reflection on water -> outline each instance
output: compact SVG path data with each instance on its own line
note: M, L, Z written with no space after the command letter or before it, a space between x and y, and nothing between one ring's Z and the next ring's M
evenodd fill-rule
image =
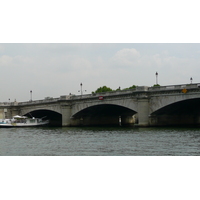
M3 156L67 156L144 156L149 156L153 155L158 156L185 156L192 155L190 156L200 155L200 128L134 128L112 127L93 127L75 128L63 127L59 128L45 127L41 128L37 127L38 128L16 128L0 129L0 155Z

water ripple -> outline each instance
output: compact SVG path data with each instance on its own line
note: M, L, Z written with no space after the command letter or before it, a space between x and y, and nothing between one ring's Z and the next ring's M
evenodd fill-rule
M114 127L116 128L108 127L99 127L93 128L89 127L85 128L53 128L46 127L42 128L21 128L0 129L0 155L3 156L200 156L200 129L184 128L132 128Z

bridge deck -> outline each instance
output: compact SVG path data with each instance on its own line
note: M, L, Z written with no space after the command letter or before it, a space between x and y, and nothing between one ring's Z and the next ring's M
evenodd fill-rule
M178 85L158 86L154 87L142 86L138 86L134 89L126 90L122 90L110 92L99 93L95 94L75 95L67 95L61 96L58 98L46 98L42 100L37 100L22 102L0 102L0 106L18 106L38 104L43 104L52 103L60 101L64 101L81 100L91 98L91 99L95 99L100 96L106 97L117 96L125 95L136 94L143 92L153 93L154 92L174 91L186 89L188 90L191 89L196 89L200 88L200 83L197 83L193 84L186 84Z

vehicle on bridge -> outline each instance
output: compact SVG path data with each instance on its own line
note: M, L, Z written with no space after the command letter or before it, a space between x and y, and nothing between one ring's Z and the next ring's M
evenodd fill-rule
M29 118L25 116L21 116L17 115L15 116L11 119L1 119L0 122L0 127L29 127L44 126L49 124L49 120L44 120L42 119L46 117L40 118L33 118L35 117Z

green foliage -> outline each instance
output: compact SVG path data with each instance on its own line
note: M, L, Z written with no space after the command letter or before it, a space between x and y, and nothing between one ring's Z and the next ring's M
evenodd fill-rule
M159 87L161 85L157 84L154 84L153 87Z
M123 90L135 89L137 87L134 85L128 88L124 88Z
M92 94L106 92L119 91L122 89L120 88L120 87L115 90L113 90L110 88L106 86L102 86L104 87L100 87L94 92L92 92ZM134 85L128 88L127 88L121 90L125 90L134 89L137 87Z
M106 86L104 86L99 88L93 93L98 93L107 92L114 91L112 89Z
M130 89L135 89L137 87L134 85L130 87L128 88Z
M120 91L122 89L120 87L115 90L116 91Z

